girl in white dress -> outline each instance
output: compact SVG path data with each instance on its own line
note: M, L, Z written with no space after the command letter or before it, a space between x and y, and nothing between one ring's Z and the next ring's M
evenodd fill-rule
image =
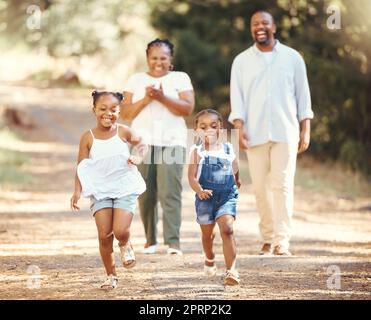
M115 266L113 243L114 238L118 239L123 267L128 268L135 266L135 255L130 240L130 227L135 209L138 196L146 190L144 181L136 166L143 158L146 148L140 141L139 137L134 136L133 132L129 127L116 123L119 116L122 97L120 93L93 91L93 111L97 120L96 127L85 132L81 137L78 156L78 164L75 177L75 190L71 199L71 208L74 212L79 210L78 201L81 195L91 198L91 209L96 222L98 233L100 254L107 274L107 280L101 285L101 289L112 289L116 287L118 282ZM128 144L133 145L139 156L131 155Z

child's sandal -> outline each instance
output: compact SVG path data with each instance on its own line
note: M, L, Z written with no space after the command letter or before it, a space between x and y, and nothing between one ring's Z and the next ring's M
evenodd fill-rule
M214 277L216 275L217 269L216 265L215 264L215 259L209 259L206 257L205 256L205 261L209 263L213 263L213 266L208 266L204 264L204 274L209 277Z
M238 272L235 270L227 270L225 274L224 283L226 285L235 286L233 285L238 285L240 282L240 278Z
M134 267L136 263L134 251L130 242L129 242L124 246L119 246L120 250L121 261L122 261L124 267L126 268L130 268Z
M118 283L118 279L117 276L115 276L111 274L112 275L108 275L105 281L100 287L101 289L106 290L111 290L116 288Z

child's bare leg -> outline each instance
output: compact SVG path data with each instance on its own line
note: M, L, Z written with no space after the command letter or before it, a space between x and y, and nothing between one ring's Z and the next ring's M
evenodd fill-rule
M217 220L217 221L222 239L223 245L223 252L225 260L226 268L228 270L232 270L235 268L236 260L236 246L233 231L233 226L234 218L230 215L221 215Z
M107 275L111 274L116 275L114 254L113 245L113 212L112 208L105 208L96 212L95 219L98 231L99 244L99 248L101 256Z
M114 211L113 226L113 230L115 238L119 241L119 245L121 254L121 258L124 268L132 268L135 264L135 255L129 240L130 238L130 226L133 218L133 214L128 211L123 209L115 208Z
M202 241L203 249L207 259L213 260L215 256L213 250L213 243L215 236L214 228L215 226L215 222L214 224L200 225L202 233ZM209 266L213 266L214 263L205 261L205 265Z
M113 211L113 230L115 238L119 241L119 246L125 246L128 241L129 241L130 237L130 228L133 217L133 214L126 210L122 209L115 208Z

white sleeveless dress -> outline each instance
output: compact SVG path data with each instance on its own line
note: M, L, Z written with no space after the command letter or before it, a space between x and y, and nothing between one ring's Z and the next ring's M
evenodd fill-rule
M95 138L91 130L90 131L94 140L89 154L89 159L82 160L77 167L77 174L82 186L82 196L87 197L93 196L97 200L101 200L107 198L118 198L133 194L141 195L146 189L146 185L140 173L135 165L128 164L127 161L130 155L128 144L121 139L118 134L118 124L117 126L117 134L110 138L105 140Z

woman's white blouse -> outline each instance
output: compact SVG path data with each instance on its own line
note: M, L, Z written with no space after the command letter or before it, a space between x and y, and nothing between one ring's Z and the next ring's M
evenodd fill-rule
M187 146L187 128L183 116L178 116L169 111L167 107L154 99L152 102L145 106L132 122L131 128L141 136L146 144L157 146ZM165 95L172 98L179 99L179 93L186 91L193 91L193 87L190 78L185 72L173 71L161 77L153 77L144 72L134 74L128 80L124 88L124 91L132 93L132 102L134 103L141 99L145 96L145 87L153 85L157 90L161 86Z

